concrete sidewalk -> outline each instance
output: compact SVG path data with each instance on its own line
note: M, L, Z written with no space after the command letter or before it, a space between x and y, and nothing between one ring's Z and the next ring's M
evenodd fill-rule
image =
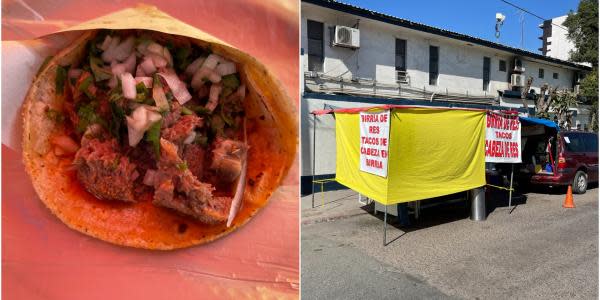
M593 299L598 297L598 188L593 188L583 195L574 195L575 209L563 209L564 192L526 193L522 199L514 201L519 204L511 215L503 197L488 207L489 212L486 222L469 221L469 209L465 202L425 209L419 220L409 228L388 225L388 246L382 247L382 216L371 214L359 204L357 194L348 190L334 191L315 195L315 208L311 208L311 197L302 197L302 250L302 295L308 298L370 298L395 299L442 298L453 297L469 299Z
M369 213L360 207L364 206L358 202L358 193L351 190L338 190L336 191L330 191L322 193L316 193L314 199L314 208L312 208L312 195L305 196L301 198L301 224L305 225L336 220Z

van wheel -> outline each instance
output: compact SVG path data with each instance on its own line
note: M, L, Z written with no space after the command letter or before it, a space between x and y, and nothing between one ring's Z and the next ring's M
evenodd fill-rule
M573 185L573 193L579 194L583 194L586 192L588 183L587 179L587 175L585 172L581 171L577 171L574 177L572 187Z

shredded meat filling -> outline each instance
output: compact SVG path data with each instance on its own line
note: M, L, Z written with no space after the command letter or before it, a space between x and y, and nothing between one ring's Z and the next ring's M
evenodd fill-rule
M128 157L124 156L119 153L119 147L115 139L83 138L81 147L78 151L75 156L74 164L76 165L78 178L88 191L100 199L111 200L115 200L127 202L136 202L134 194L134 182L138 178L139 174L136 169L136 165L130 162Z
M153 204L173 209L179 212L193 217L204 223L217 223L226 221L231 203L231 198L225 197L213 197L213 193L214 187L210 184L204 183L200 181L194 176L178 153L178 146L167 140L163 138L160 139L161 148L160 158L158 162L158 174L155 175L154 182L155 191Z
M189 136L196 127L203 125L202 119L194 115L185 115L180 118L174 125L168 128L163 129L161 136L165 139L176 144L182 144L185 139Z

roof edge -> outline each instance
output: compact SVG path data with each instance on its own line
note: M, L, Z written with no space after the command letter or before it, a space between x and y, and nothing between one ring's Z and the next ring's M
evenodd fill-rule
M513 53L517 55L528 57L574 68L589 71L593 69L587 66L572 62L550 57L524 50L493 42L472 36L443 29L423 24L374 11L337 1L329 0L300 0L303 2L312 4L342 12L374 20L394 25L441 36L457 40L473 43L482 46L499 50Z

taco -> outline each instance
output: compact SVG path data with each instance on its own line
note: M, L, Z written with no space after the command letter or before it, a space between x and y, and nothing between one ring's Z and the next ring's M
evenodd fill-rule
M227 234L244 224L262 208L285 176L295 157L298 137L295 106L276 79L254 58L229 46L148 30L96 30L84 32L75 42L46 61L36 76L23 104L23 156L26 169L41 200L57 217L70 227L83 233L118 245L163 250L186 247L211 241Z

